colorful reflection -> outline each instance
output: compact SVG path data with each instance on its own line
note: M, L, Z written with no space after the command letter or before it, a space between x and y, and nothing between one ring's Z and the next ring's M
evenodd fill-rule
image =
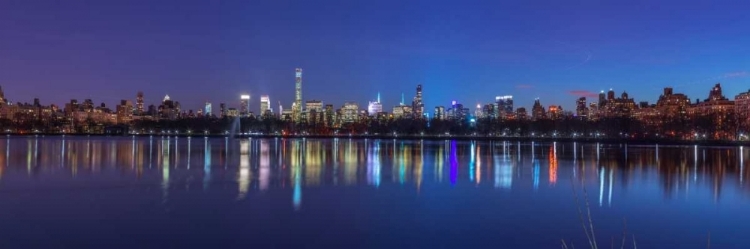
M301 208L303 191L307 188L329 185L343 187L360 185L377 188L392 184L421 193L437 190L448 181L447 185L461 187L468 183L478 188L487 187L513 191L526 188L533 190L556 187L559 178L571 178L590 187L593 201L597 199L602 207L614 206L619 192L644 178L656 181L658 189L665 198L700 198L700 192L716 201L734 193L750 193L750 184L743 180L747 178L745 147L661 146L639 146L619 144L557 143L522 143L453 141L325 139L254 139L139 137L107 138L71 137L48 138L35 137L11 137L0 143L0 178L5 184L9 178L25 181L47 177L89 179L118 176L115 180L150 182L160 187L165 202L174 188L227 188L237 191L237 199L244 199L253 191L284 189L291 192L293 206ZM541 177L547 175L549 185L541 184ZM196 161L202 161L202 169L194 169ZM490 185L481 185L489 180Z
M549 150L549 180L549 184L554 186L557 182L558 160L557 162L557 144L553 143Z

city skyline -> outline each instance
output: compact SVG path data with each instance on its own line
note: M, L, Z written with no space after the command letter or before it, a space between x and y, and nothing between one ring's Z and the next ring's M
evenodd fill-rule
M583 111L588 112L589 104L600 103L607 99L624 97L632 102L636 110L643 102L653 107L658 101L643 100L628 94L627 89L617 93L614 89L602 90L598 93L580 97L570 98L570 103L562 104L545 103L541 98L533 98L531 105L515 104L513 95L495 96L493 101L477 102L474 110L474 104L454 99L433 107L424 107L422 103L422 84L417 84L414 100L410 105L404 102L404 93L401 93L401 99L398 104L386 105L381 101L381 95L378 91L374 99L346 101L342 103L332 103L325 100L301 98L286 105L282 102L279 107L294 113L293 107L297 102L302 103L298 112L307 112L306 102L318 102L324 105L332 105L336 108L343 108L352 103L358 105L360 109L371 112L373 103L379 104L376 110L388 113L395 114L390 108L398 108L407 107L409 112L414 112L414 118L421 116L415 112L417 106L421 106L423 114L431 118L437 113L429 111L439 107L447 109L459 104L471 113L486 112L487 105L494 105L495 110L501 110L507 115L516 115L516 111L520 108L531 112L538 104L542 109L562 107L562 111L569 112L573 115L580 116ZM182 112L214 114L218 116L222 113L213 113L211 107L212 103L218 103L229 109L237 110L239 115L244 116L251 114L259 116L263 115L260 110L267 110L276 115L281 115L281 108L277 111L273 110L269 95L263 93L255 100L245 91L234 100L212 102L204 101L196 108L187 108L178 100L172 100L180 104ZM134 98L117 100L110 103L94 99L84 99L70 98L64 103L48 103L38 98L27 101L17 100L9 98L2 85L0 85L0 101L14 105L18 103L27 104L40 104L44 106L54 105L62 109L71 101L80 101L91 100L96 107L102 104L114 110L119 104L128 102L132 109L133 113L144 113L147 107L155 107L172 98L167 94L158 102L150 103L144 100L146 94L142 91L137 91ZM714 90L723 83L718 82L710 89L709 93L698 96L692 96L685 94L677 89L676 93L684 95L691 105L713 98ZM729 99L750 92L750 88L736 93L722 93L720 87L718 92ZM669 89L670 93L675 89L667 85L663 90ZM663 92L654 92L658 100ZM296 68L296 75L300 76L301 68ZM295 87L294 92L301 92L301 88ZM571 108L564 107L571 104ZM226 110L218 110L222 112ZM257 114L254 110L258 110Z
M42 1L5 5L0 18L4 36L0 43L0 84L17 100L41 99L47 103L64 103L70 99L98 99L112 105L121 99L132 99L130 92L144 91L146 103L156 103L166 94L180 100L186 108L197 110L207 101L213 103L228 102L244 92L252 95L251 110L258 110L257 96L268 95L287 108L294 100L293 79L288 70L296 68L305 68L304 99L320 99L339 105L353 100L363 106L379 91L385 108L399 103L401 93L411 93L415 84L424 84L424 105L428 110L456 99L470 106L488 103L496 96L513 95L516 105L529 107L538 96L547 105L561 105L566 110L574 110L577 97L592 96L602 90L626 91L638 100L656 102L658 89L669 86L692 97L703 95L703 85L721 82L727 93L743 92L749 83L746 45L750 37L740 32L747 24L741 7L719 3L662 2L659 9L647 2L621 6L610 4L589 4L569 5L552 1L538 1L519 4L485 2L469 6L444 1L399 3L386 1L368 4L369 8L358 8L357 0L347 4L318 3L230 2L220 4L191 1L178 2L182 8L175 10L172 2L134 3L72 3L60 5ZM38 90L58 87L54 93ZM263 13L288 13L284 15L268 15Z

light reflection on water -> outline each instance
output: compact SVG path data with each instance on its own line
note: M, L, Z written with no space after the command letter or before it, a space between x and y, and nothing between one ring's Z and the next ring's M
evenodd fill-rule
M748 204L750 188L744 181L746 173L744 147L656 146L639 146L619 144L559 143L524 143L508 141L441 141L353 139L256 139L145 137L109 138L65 137L7 137L0 158L0 194L62 188L74 185L92 189L114 186L134 187L156 184L160 189L162 205L172 205L173 192L182 193L195 183L204 192L218 189L233 193L235 201L242 201L261 193L284 195L289 207L302 213L306 206L317 204L308 202L310 193L321 189L370 187L377 190L401 185L399 190L430 196L441 186L462 189L469 184L472 188L464 191L481 191L488 188L501 193L526 193L521 198L554 200L551 205L566 207L572 183L585 186L600 208L637 216L621 209L632 208L656 193L663 200L682 200L692 206L713 206L721 208ZM551 190L560 197L550 197ZM568 229L577 229L576 224L571 224Z
M613 186L617 180L627 185L633 175L646 174L660 179L665 198L676 194L689 194L689 189L700 182L709 184L718 201L723 187L737 188L745 193L744 176L749 173L745 170L744 147L654 146L634 146L572 143L568 144L547 143L435 141L365 140L340 139L330 140L302 139L228 139L156 137L144 138L81 138L68 136L47 138L33 137L13 137L4 140L4 154L0 154L0 179L9 177L18 178L22 175L17 166L24 165L25 175L29 177L47 174L61 175L66 170L71 179L84 172L95 175L103 170L117 170L122 174L141 178L148 170L159 169L162 178L160 183L167 193L175 171L195 172L191 168L195 156L203 161L200 175L205 189L209 188L213 181L227 180L213 175L218 169L224 177L235 168L239 199L250 191L261 191L288 186L312 187L322 185L367 185L378 186L385 180L400 184L422 185L425 179L440 184L447 173L451 185L470 182L478 186L489 183L496 188L507 189L527 186L538 190L541 176L546 175L550 187L556 186L561 178L575 177L579 181L598 185L600 204L611 203ZM723 182L736 178L729 187Z

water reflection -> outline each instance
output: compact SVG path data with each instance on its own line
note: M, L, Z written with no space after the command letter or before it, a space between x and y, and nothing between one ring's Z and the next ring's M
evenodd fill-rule
M598 190L598 204L603 207L615 206L617 194L631 190L657 192L666 199L684 199L711 196L711 201L718 202L728 196L750 196L750 186L744 180L747 174L744 147L660 146L639 146L620 144L487 142L481 141L454 141L323 139L251 139L148 137L107 138L67 137L6 137L0 159L0 188L6 187L7 179L33 184L45 177L52 176L84 181L92 176L138 179L142 183L154 183L160 186L162 198L166 202L174 186L188 186L194 182L206 192L216 184L236 192L237 200L243 200L250 192L286 189L291 195L291 207L302 208L303 192L307 188L343 185L342 187L360 185L378 188L386 184L398 184L417 193L425 192L425 186L444 185L454 186L465 184L513 191L526 189L538 191L548 188L564 188L571 179ZM192 165L202 160L202 168ZM539 184L546 179L548 184Z

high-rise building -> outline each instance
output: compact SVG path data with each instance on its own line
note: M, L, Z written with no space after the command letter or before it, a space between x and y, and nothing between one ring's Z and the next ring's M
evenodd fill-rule
M204 111L204 115L208 117L210 117L212 114L212 104L210 102L206 102L205 104Z
M503 118L504 119L510 116L513 116L514 112L513 101L513 96L509 95L505 95L507 96L496 96L495 100L496 102L497 117L499 118Z
M478 118L483 118L485 117L482 106L481 104L477 104L476 107L474 114L475 118L480 119Z
M235 108L228 108L226 112L226 116L231 117L235 117L239 116L239 113L237 109Z
M270 97L267 95L261 95L260 98L260 111L259 113L261 116L266 114L266 112L268 112L272 111L270 104Z
M296 68L295 73L295 100L292 111L293 119L295 122L299 122L302 110L302 69L300 68Z
M675 118L683 119L687 118L687 109L689 108L690 102L689 98L685 94L679 93L674 93L672 87L667 87L659 98L656 105L657 110L665 117L661 117L661 120L671 120Z
M735 117L735 102L725 97L722 92L721 85L718 83L710 90L709 97L702 102L697 103L688 109L689 117L694 118L704 117L709 119L714 130L715 131L708 135L713 139L731 139L735 137L734 131L730 132L730 127L736 124L732 118Z
M611 118L618 117L632 117L637 107L634 100L628 96L627 92L623 92L619 98L615 97L615 92L611 89L607 94L607 99L602 102L605 105L599 105L598 115L601 117L607 117Z
M326 106L325 104L324 110L325 114L324 115L324 122L326 126L331 127L334 125L335 118L335 114L334 109L332 104L327 104Z
M586 97L580 97L576 102L576 116L581 118L585 119L588 114L587 104L586 99Z
M249 108L250 95L246 95L241 95L240 98L240 102L239 115L242 117L244 117L248 115L250 109Z
M436 107L435 108L435 112L433 118L439 120L444 120L446 119L445 108L444 106L438 106Z
M378 93L376 102L370 101L368 105L368 115L371 116L377 116L377 114L383 111L381 102L380 101L380 93Z
M483 115L483 117L491 119L496 119L497 117L498 112L495 104L493 103L489 104L487 104L483 106L483 111L482 109Z
M464 108L463 104L460 103L455 100L451 102L451 106L446 112L446 118L452 120L466 120L466 119L470 113L469 109L468 108Z
M598 102L591 102L589 105L587 116L587 118L591 120L595 120L598 119L599 113L599 107L597 103Z
M602 90L601 90L598 97L599 97L598 102L598 107L601 108L606 105L606 96L604 91Z
M163 100L162 104L158 107L160 116L160 118L166 119L173 120L179 117L180 113L180 106L179 102L174 101L167 95L166 95ZM86 105L86 101L85 100L84 105Z
M416 89L416 95L413 100L412 105L412 109L414 117L415 118L423 118L424 112L424 106L422 98L422 86L423 85L419 84Z
M534 104L532 108L532 119L537 120L546 118L546 112L544 108L540 103L540 99L536 98Z
M615 98L615 93L613 89L610 89L607 93L607 98L608 102L610 100L614 100Z
M132 115L133 107L132 102L129 100L121 100L121 104L116 106L117 116L117 122L121 124L125 124L129 123L132 119Z
M324 106L322 101L318 100L310 100L305 102L305 109L304 113L308 123L314 124L317 123L322 123L324 114L323 110Z
M382 105L380 102L376 101L370 101L368 105L368 115L371 116L375 116L383 111L382 109Z
M220 116L223 117L228 116L227 113L226 104L224 103L220 103Z
M349 123L358 121L358 104L354 102L346 102L342 108L342 122L345 123Z
M741 134L745 136L750 136L750 119L750 89L746 92L741 93L736 95L734 100L735 104L734 108L738 123L738 129ZM747 137L740 137L740 139L747 139Z
M142 115L144 112L144 95L142 91L140 91L137 93L136 100L136 112L138 115Z
M526 108L522 107L520 107L516 109L516 119L521 120L525 120L529 117L528 116Z
M559 119L563 117L563 110L561 106L559 106L551 105L550 107L549 105L548 114L549 118L554 120Z

